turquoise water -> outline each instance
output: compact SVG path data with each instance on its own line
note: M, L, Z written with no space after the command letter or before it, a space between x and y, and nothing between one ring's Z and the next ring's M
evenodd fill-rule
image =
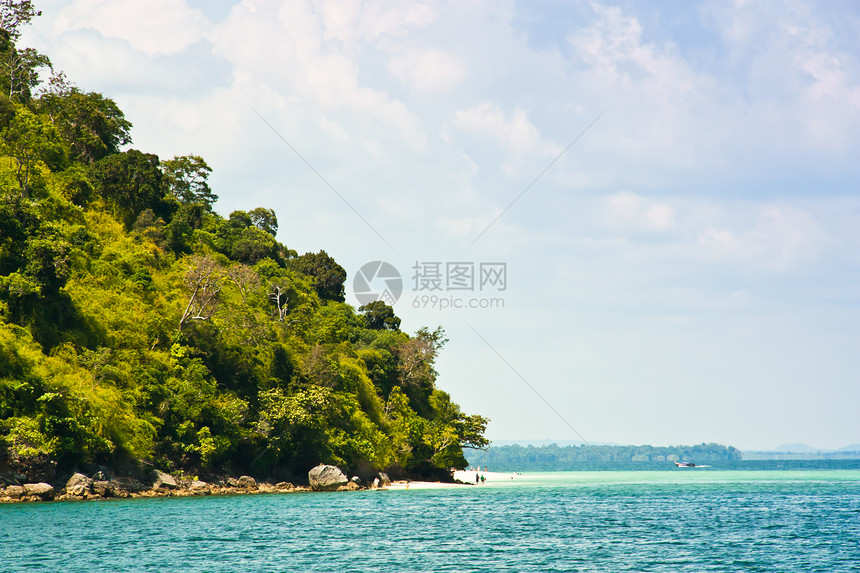
M180 571L197 572L260 571L738 571L827 572L860 571L860 469L833 469L626 471L555 472L519 476L516 480L450 489L130 500L80 503L68 502L0 506L0 571Z

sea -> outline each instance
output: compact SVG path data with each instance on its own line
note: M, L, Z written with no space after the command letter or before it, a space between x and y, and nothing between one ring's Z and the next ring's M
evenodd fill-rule
M486 571L791 572L860 572L860 461L778 462L763 461L682 469L664 466L515 474L476 485L449 488L240 496L111 500L88 502L54 502L0 505L0 572L65 571L147 572L426 571L482 572Z

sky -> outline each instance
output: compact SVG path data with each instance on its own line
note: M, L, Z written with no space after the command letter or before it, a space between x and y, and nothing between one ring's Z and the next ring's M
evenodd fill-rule
M450 339L438 359L439 383L466 412L487 416L489 439L671 445L717 442L745 449L767 449L791 442L832 449L860 442L860 4L854 1L778 2L425 1L44 0L21 41L45 53L79 88L113 97L133 124L133 147L165 158L194 153L210 163L218 213L272 207L279 218L278 240L301 253L325 250L347 270L347 303L359 306L356 294L377 294L397 281L380 276L369 262L386 261L402 278L402 291L394 307L405 331L442 326ZM353 283L361 268L368 285Z

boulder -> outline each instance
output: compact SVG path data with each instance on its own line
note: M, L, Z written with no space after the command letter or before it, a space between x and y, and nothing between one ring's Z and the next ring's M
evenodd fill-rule
M73 496L81 497L86 496L90 492L90 488L81 484L77 484L79 485L67 486L65 489L67 494Z
M153 490L173 490L177 488L178 484L173 476L155 469L155 479L153 483Z
M236 480L236 487L246 489L257 489L257 484L255 479L251 476L243 475Z
M238 480L235 478L231 477L226 480L226 485L229 487L234 487L232 488L238 487Z
M193 480L190 485L190 489L192 492L200 494L209 493L210 489L209 485L207 482L199 480Z
M388 474L384 472L380 472L377 476L379 480L379 487L390 487L391 483L390 479Z
M5 490L6 495L14 499L20 499L25 494L25 490L23 486L17 485L9 485Z
M68 494L75 496L83 496L90 493L93 480L87 476L81 473L74 473L65 485L65 489Z
M343 485L349 483L349 481L343 472L335 466L320 464L310 470L308 476L311 489L315 491L332 491Z
M28 483L23 486L25 495L38 497L44 500L54 499L54 488L50 484L43 482L39 483Z
M117 477L112 479L110 483L115 495L121 492L132 494L141 492L148 489L143 483L136 479L128 477Z
M102 497L109 497L112 495L113 489L110 482L106 480L94 480L92 483L92 492Z
M295 486L292 483L283 481L276 484L275 483L275 488L280 491L288 490L292 490Z

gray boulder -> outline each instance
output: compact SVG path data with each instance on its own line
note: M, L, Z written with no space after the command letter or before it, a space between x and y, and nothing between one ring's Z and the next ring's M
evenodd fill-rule
M311 489L315 491L332 491L343 485L349 483L349 481L343 472L335 466L320 464L310 470L308 476Z
M193 480L190 485L190 489L192 492L200 494L209 493L210 487L208 483L204 481L198 480Z
M74 473L65 485L65 489L68 494L76 496L83 496L90 492L93 480L87 476L81 473Z
M113 492L111 482L104 480L94 480L92 483L92 489L93 493L103 497L110 497Z
M380 472L378 475L379 483L379 487L390 487L391 484L390 479L388 474L384 472Z
M176 480L170 475L155 469L155 479L153 485L153 489L158 490L172 490L178 487Z
M250 476L244 475L235 480L237 481L236 487L247 489L257 489L257 484L254 478Z
M146 485L138 480L128 477L117 477L110 481L112 489L116 495L118 492L133 493L138 493L147 489L148 489Z
M28 483L23 485L25 495L38 497L44 500L54 499L54 487L47 483L41 482L39 483Z

